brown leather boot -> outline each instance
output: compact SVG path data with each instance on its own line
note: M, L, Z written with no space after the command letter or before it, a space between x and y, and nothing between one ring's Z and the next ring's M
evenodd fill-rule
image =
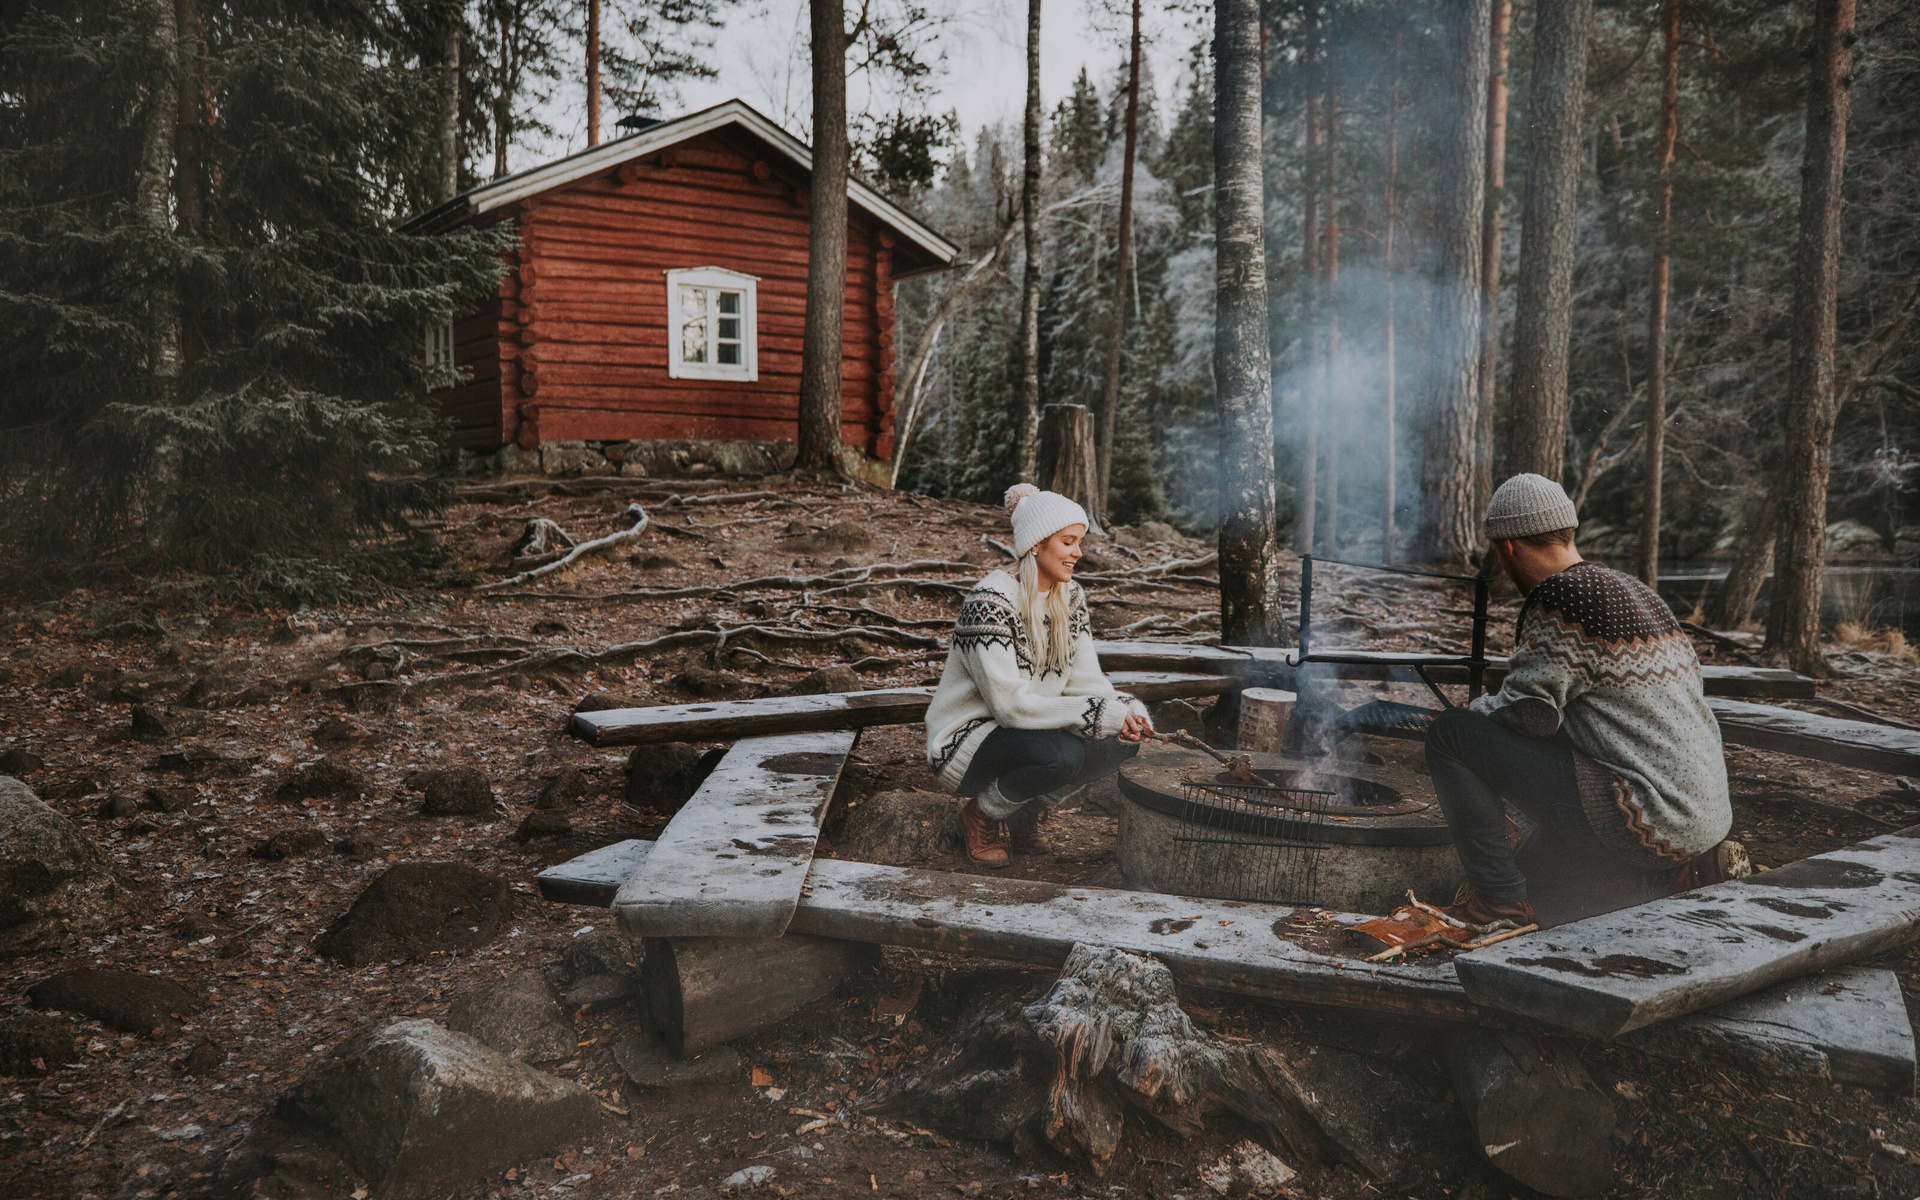
M990 868L1006 868L1011 861L1003 844L1000 823L992 820L981 812L975 800L969 798L961 812L961 822L965 836L967 856L972 862Z
M1036 799L1019 810L1004 823L1009 834L1011 849L1016 852L1047 852L1050 848L1043 825L1049 820L1050 807L1040 799Z
M1669 894L1676 894L1728 880L1744 878L1752 874L1753 870L1750 858L1740 842L1732 840L1723 840L1714 849L1677 868Z
M1442 911L1454 919L1479 928L1506 922L1515 928L1539 924L1531 902L1493 903L1479 896L1470 885L1462 885L1456 894L1454 904L1443 907Z

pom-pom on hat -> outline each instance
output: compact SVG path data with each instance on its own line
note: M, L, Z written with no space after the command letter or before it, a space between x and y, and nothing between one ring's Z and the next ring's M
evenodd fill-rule
M1489 540L1517 539L1575 527L1579 524L1575 506L1560 484L1537 474L1523 472L1504 481L1491 498L1484 521L1484 531Z
M1061 530L1075 524L1090 526L1091 522L1082 506L1065 496L1055 492L1042 491L1031 483L1018 483L1007 489L1003 501L1011 516L1014 549L1017 556L1022 558L1035 546Z

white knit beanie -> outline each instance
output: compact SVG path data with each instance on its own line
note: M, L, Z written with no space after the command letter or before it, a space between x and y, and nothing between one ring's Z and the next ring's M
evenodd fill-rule
M1560 484L1537 474L1525 473L1513 476L1501 484L1491 499L1484 521L1484 533L1490 541L1522 538L1577 527L1579 522L1574 505Z
M1090 526L1091 522L1082 506L1069 498L1056 492L1042 491L1031 483L1020 483L1008 488L1003 501L1011 516L1013 535L1013 547L1017 557L1023 558L1036 545L1063 529L1075 524Z

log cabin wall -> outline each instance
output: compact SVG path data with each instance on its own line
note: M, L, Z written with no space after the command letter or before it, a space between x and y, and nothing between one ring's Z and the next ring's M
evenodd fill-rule
M517 221L521 244L490 308L456 324L456 363L472 371L473 382L440 395L464 446L490 446L513 440L528 448L554 440L704 439L790 441L795 439L809 239L805 177L785 159L736 129L708 134L521 202L503 217ZM894 236L856 208L850 213L843 360L843 439L882 459L892 451ZM671 378L666 271L711 266L757 276L757 380Z

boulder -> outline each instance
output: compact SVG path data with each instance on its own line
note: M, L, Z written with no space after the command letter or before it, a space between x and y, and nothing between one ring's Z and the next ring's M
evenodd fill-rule
M12 746L0 752L0 775L23 777L43 769L44 761L31 750L18 746Z
M875 545L875 537L865 526L854 522L838 522L818 531L790 538L782 542L782 549L803 553L850 552L868 549Z
M83 968L59 973L28 988L27 999L35 1008L71 1012L92 1018L123 1032L168 1036L178 1033L184 1020L202 1005L198 996L181 985L158 976L116 968Z
M413 772L406 778L406 786L424 792L424 799L419 812L424 815L449 816L493 816L496 806L492 785L483 773L471 766Z
M254 846L250 853L254 857L269 861L282 861L288 858L317 856L325 854L329 848L329 840L322 831L309 827L294 827L278 831Z
M561 982L566 1006L572 1010L592 1005L602 1008L627 1001L639 994L641 986L640 967L642 951L618 929L588 929L575 936L568 945L562 961Z
M508 883L460 862L422 862L397 864L376 878L316 942L317 952L354 968L392 959L422 956L436 950L465 951L488 943L505 930L513 915L513 899Z
M819 669L806 676L793 686L792 695L811 695L853 692L863 690L866 685L851 668L841 665L835 665Z
M133 816L144 809L145 805L142 798L123 788L114 788L102 802L99 809L99 815L104 818L119 819Z
M749 691L748 685L737 676L729 672L715 670L695 665L688 667L672 679L673 686L680 691L695 698L706 699L739 698Z
M584 773L571 766L562 768L544 782L535 800L535 808L543 810L561 810L570 808L589 793L589 783Z
M837 858L902 867L927 862L958 843L960 834L958 801L949 795L923 791L911 790L878 793L851 807L833 844Z
M160 755L153 764L154 771L176 774L188 782L203 782L216 775L243 776L250 772L259 759L257 754L230 753L208 746L188 745Z
M597 447L581 441L560 440L543 443L540 447L540 469L546 476L567 476L614 473L604 453Z
M555 1000L541 972L523 969L492 985L455 999L446 1022L451 1030L469 1035L509 1057L530 1062L550 1062L574 1058L577 1049L573 1025Z
M286 803L296 803L310 799L358 799L367 794L370 784L365 774L350 764L329 755L298 768L284 776L272 793L272 799Z
M632 698L618 695L604 691L595 691L582 698L574 707L573 712L577 714L640 707L640 702Z
M0 1019L0 1076L19 1076L48 1073L62 1066L82 1061L84 1055L78 1027L70 1020L53 1016L29 1013L9 1015Z
M318 746L336 746L357 740L365 735L365 730L361 725L344 717L333 716L324 719L317 724L310 733L311 740Z
M516 842L525 843L537 838L570 836L574 831L570 820L564 812L547 809L536 809L525 817L513 835Z
M0 955L21 952L52 944L70 933L83 935L138 922L145 897L136 882L119 871L105 852L85 837L74 823L42 802L23 782L0 775Z
M350 1038L280 1098L271 1115L221 1166L213 1186L216 1197L363 1195L372 1200L435 1200L526 1160L548 1157L607 1131L608 1122L596 1098L580 1085L538 1072L466 1035L422 1019L399 1022Z
M192 1075L203 1076L216 1070L226 1062L228 1054L225 1048L218 1043L208 1040L202 1040L194 1045L181 1062L183 1072Z
M630 754L624 795L627 802L637 807L654 809L664 814L673 814L692 796L718 759L716 755L704 755L689 743L671 742L637 745Z
M131 709L129 736L136 740L151 743L166 742L198 732L206 727L206 718L194 713L178 711L168 706L141 704L134 704Z
M1825 532L1826 550L1829 555L1844 556L1878 555L1884 553L1886 548L1880 534L1870 526L1858 520L1845 519L1828 524Z
M181 812L198 800L200 794L196 788L188 785L159 785L146 789L147 807L153 811L171 814Z

